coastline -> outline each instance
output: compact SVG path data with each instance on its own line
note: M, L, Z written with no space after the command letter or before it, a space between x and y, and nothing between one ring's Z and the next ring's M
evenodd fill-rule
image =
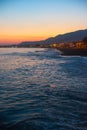
M74 56L72 55L76 56L74 55L79 56L87 56L87 48L77 48L79 49L75 48L57 48L60 52L61 50L61 55Z

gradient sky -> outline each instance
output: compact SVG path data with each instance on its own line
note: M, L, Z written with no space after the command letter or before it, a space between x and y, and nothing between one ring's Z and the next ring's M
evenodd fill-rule
M49 37L56 36L56 35L77 30L87 29L87 0L0 0L0 42L1 44L10 43L17 43L23 41L32 41L45 39Z

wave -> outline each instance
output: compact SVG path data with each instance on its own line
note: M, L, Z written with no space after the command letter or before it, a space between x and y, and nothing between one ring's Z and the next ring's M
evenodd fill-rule
M41 56L42 60L44 58L59 58L60 54L61 54L60 51L53 49L38 49L35 51L33 50L32 52L29 47L29 50L26 52L19 52L21 51L17 52L17 51L5 53L0 54L2 56L7 56L5 55L10 56L31 56L40 58Z
M0 130L85 130L87 127L87 71L87 63L86 65L87 58L85 57L76 57L78 56L70 57L72 56L68 57L61 56L59 51L58 50L52 49L20 49L11 51L11 49L7 50L4 50L4 52L0 58L0 70L1 68L0 74L1 72L0 79L0 94L1 98L0 107Z

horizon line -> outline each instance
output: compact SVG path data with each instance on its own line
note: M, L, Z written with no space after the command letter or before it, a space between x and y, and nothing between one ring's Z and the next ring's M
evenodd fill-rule
M85 30L83 31L87 30L87 29L78 29L80 30L70 31L72 32L61 33L57 35L53 36L50 36L47 38L42 39L38 40L25 40L21 41L20 39L20 42L12 42L14 43L10 42L0 42L0 45L17 45L23 42L38 42L46 40L50 38L55 38L57 36L71 33L79 31L81 31Z

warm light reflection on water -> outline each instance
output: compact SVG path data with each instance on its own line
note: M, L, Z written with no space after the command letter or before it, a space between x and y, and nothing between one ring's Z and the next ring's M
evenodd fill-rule
M37 60L39 61L35 60L35 57L33 57L33 59L30 57L28 57L29 56L25 54L29 52L30 53L31 53L38 50L39 49L35 49L35 50L31 48L32 49L27 49L23 48L25 49L11 48L12 49L6 48L4 48L0 50L0 56L1 54L0 61L1 61L0 68L3 69L3 68L8 70L12 70L13 68L13 70L17 68L26 67L24 66L28 67L26 66L32 66L36 64L37 62L39 64L44 62L45 61ZM39 50L43 50L45 49L41 49ZM25 57L26 55L27 57Z

